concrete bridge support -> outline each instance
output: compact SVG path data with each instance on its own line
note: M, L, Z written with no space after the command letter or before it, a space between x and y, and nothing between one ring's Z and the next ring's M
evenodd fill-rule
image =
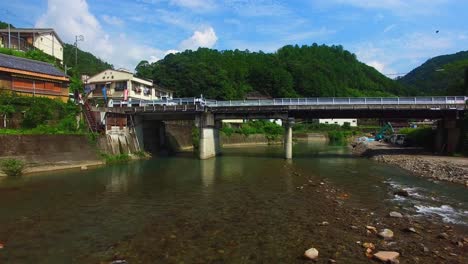
M197 119L199 127L199 158L203 160L208 159L220 154L220 148L221 150L219 135L219 124L215 123L214 115L210 113L203 113Z
M445 119L439 121L437 127L435 145L435 150L438 152L453 153L458 151L461 146L462 125L461 120L455 120Z
M284 141L285 157L287 159L292 159L292 142L293 144L292 135L292 128L294 124L294 119L290 118L287 118L289 119L283 121L283 122L285 129Z

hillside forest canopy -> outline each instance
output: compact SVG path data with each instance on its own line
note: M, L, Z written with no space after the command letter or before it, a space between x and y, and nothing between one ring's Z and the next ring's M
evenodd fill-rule
M330 46L313 44L309 46L288 45L281 48L275 53L254 52L235 50L220 51L206 48L200 48L195 51L188 50L180 53L167 55L164 59L153 63L146 61L140 61L135 70L138 77L153 79L156 84L175 90L177 96L191 96L203 94L206 98L227 99L243 99L248 94L255 91L267 96L276 97L305 97L328 96L342 97L411 95L416 93L407 89L402 85L383 75L373 68L357 60L355 55L345 50L340 46Z

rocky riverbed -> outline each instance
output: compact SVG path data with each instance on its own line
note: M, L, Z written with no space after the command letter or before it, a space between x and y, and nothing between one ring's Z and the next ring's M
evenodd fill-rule
M246 232L238 228L247 222L256 222L256 214L261 213L262 204L257 204L258 210L240 214L237 219L231 219L233 224L228 227L220 221L205 223L186 222L182 214L174 214L171 220L164 224L173 226L167 229L157 220L140 232L146 235L132 237L118 243L110 250L102 253L106 261L101 263L146 263L178 263L182 262L193 263L308 263L312 260L316 263L412 263L436 264L445 263L468 263L468 235L466 226L460 226L443 224L435 219L416 217L397 211L401 208L355 208L351 195L325 180L309 179L295 188L295 193L287 199L309 201L311 214L320 221L311 222L309 218L303 218L296 214L294 208L290 209L291 221L295 223L295 228L284 229L283 225L278 226L276 231L269 229L267 223L258 223L257 232L244 234L246 240L258 238L257 253L243 254L247 251L242 241L230 236L234 232ZM193 254L193 249L201 246L192 243L193 239L201 237L211 237L212 244L203 245L212 250L207 255ZM265 232L285 232L285 236L290 238L289 242L263 240ZM266 253L263 248L278 242L278 247L296 254L286 255ZM87 256L79 260L90 263L94 261L98 262L99 258L94 259ZM301 178L301 173L292 169L290 174ZM147 237L159 237L148 244ZM247 202L246 206L250 207L254 205ZM183 252L192 252L189 256Z
M384 143L376 142L362 142L353 145L353 153L356 155L365 156L377 161L398 166L413 173L414 175L429 178L438 181L447 181L468 186L468 158L464 158L443 156L436 156L424 153L422 149L414 148L403 148Z

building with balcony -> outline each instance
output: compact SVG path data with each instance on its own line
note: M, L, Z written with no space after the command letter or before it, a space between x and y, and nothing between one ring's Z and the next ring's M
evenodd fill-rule
M68 101L69 95L68 88L69 84L69 80L68 76L51 64L44 62L27 59L3 54L0 54L0 90L15 92L22 95L33 96L41 96L55 99L58 98L64 102Z
M12 28L10 29L0 29L0 47L9 48L18 50L25 51L36 48L51 56L55 57L59 62L63 63L63 51L64 45L62 41L58 35L53 29L49 28Z
M113 70L114 69L109 69L90 77L87 80L85 89L89 94L88 98L100 99L107 98L107 100L115 100L126 101L130 103L134 103L144 100L172 99L173 95L172 91L155 86L153 84L152 80L145 79L136 77L133 73L123 69Z

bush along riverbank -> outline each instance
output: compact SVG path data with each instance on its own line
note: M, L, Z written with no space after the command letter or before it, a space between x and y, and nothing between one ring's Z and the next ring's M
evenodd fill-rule
M349 123L346 123L342 126L334 124L305 123L300 123L295 125L293 129L294 133L321 133L327 135L329 140L329 144L334 145L346 145L353 138L358 135L363 134L369 131L373 131L377 129L376 127L351 127Z
M259 144L263 143L270 144L275 144L281 142L284 132L284 128L281 126L275 123L263 120L256 120L254 121L249 121L240 125L239 127L233 127L229 125L224 124L220 130L221 134L221 137L225 139L223 143L231 144L235 145L244 144ZM241 135L247 140L242 140L242 138L238 136Z

